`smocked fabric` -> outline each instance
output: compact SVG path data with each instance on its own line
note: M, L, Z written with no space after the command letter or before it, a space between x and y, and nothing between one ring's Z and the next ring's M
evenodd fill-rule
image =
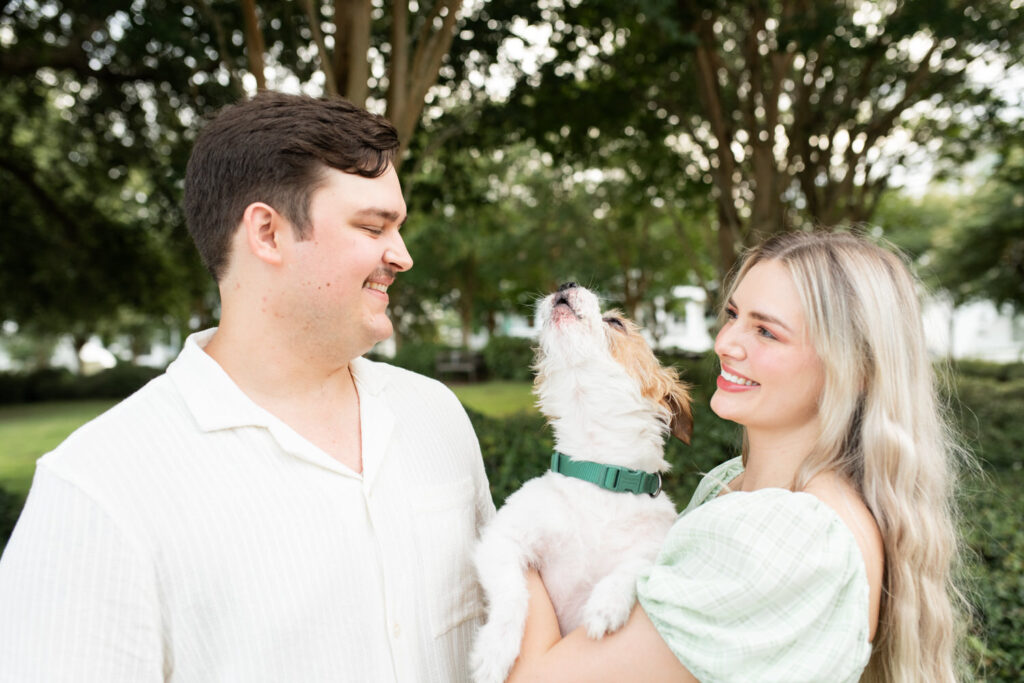
M830 507L811 494L775 488L720 494L724 485L744 471L739 457L712 470L704 477L689 504L670 531L654 566L638 580L638 600L673 653L702 683L756 681L760 683L857 682L869 658L869 586L862 556L853 534Z

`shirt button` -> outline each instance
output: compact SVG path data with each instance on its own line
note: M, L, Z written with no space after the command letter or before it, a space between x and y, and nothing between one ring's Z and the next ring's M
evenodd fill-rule
M401 630L399 625L396 621L393 625L392 633L394 638L398 638L400 636Z

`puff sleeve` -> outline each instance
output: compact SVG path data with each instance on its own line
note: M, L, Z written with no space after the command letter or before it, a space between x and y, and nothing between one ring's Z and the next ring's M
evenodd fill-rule
M689 509L674 524L652 569L638 580L638 597L642 607L677 658L703 683L722 681L857 681L870 655L868 614L869 588L862 557L854 537L833 510L812 495L780 489L765 489L753 492L734 492Z

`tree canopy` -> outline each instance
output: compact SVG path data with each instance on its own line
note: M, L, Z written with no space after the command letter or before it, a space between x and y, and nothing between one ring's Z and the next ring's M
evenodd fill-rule
M541 144L583 155L595 154L612 139L632 137L642 130L649 141L687 160L675 183L695 182L710 185L717 206L716 237L721 275L729 271L739 250L772 233L802 226L832 226L862 222L870 218L894 171L921 161L921 151L942 149L962 159L987 132L1004 104L991 86L970 78L971 70L988 63L1009 64L1019 61L1024 15L1004 1L935 3L928 1L818 3L807 0L649 0L630 4L598 0L564 4L548 20L554 53L537 73L522 76L508 106L497 105L495 115L506 120L518 113L524 133Z
M614 304L653 324L652 303L680 284L698 285L713 296L741 250L772 231L866 223L914 165L946 158L952 170L980 150L1003 150L998 174L946 230L906 205L904 227L892 224L899 202L889 204L886 231L945 269L943 281L959 300L983 296L1020 306L1020 142L1014 137L1019 118L997 80L977 77L984 67L1004 71L1019 63L1024 16L1005 0L957 2L855 0L831 4L797 0L637 0L540 0L510 3L482 0L376 1L140 0L131 3L9 0L0 9L0 212L9 240L0 255L0 318L39 334L70 333L82 342L91 332L144 336L154 327L194 328L216 320L217 299L186 234L180 207L183 174L193 137L209 114L261 87L343 95L395 121L404 147L402 176L411 212L406 232L417 265L393 290L398 330L408 338L428 334L439 309L455 310L464 335L494 325L497 312L528 314L532 298L570 276L597 285ZM960 244L972 244L969 256L948 259Z

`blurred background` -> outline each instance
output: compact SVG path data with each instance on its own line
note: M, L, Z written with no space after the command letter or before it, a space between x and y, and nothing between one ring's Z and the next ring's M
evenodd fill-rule
M680 367L703 401L716 373L710 349L722 282L745 248L782 229L841 228L862 231L900 247L925 285L925 325L952 413L984 470L963 483L975 612L968 637L972 675L976 680L1020 680L1024 669L1024 472L1024 135L1023 0L633 0L334 0L89 0L7 0L0 3L0 524L0 545L6 540L29 488L35 460L79 425L160 372L191 332L217 324L217 294L188 237L180 209L184 171L192 141L208 115L263 88L345 97L391 119L404 142L399 171L411 214L403 231L417 265L389 290L396 335L372 354L449 382L469 408L478 430L497 502L545 465L551 437L533 407L529 389L534 300L567 279L582 282L641 323L664 360ZM693 449L671 446L676 469L672 497L684 504L698 473L735 452L736 433L704 408Z

